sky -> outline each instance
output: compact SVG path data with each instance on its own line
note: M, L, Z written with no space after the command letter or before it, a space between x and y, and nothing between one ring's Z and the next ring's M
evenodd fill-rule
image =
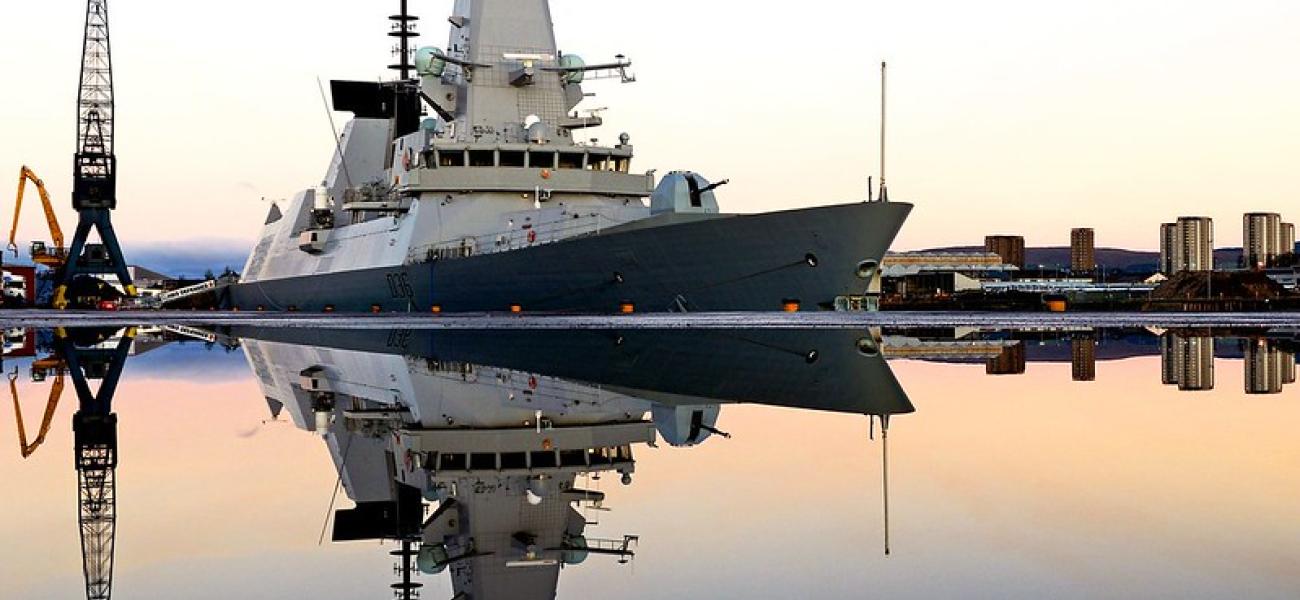
M1279 1L1100 1L1079 3L1029 1L799 2L553 0L552 7L561 49L596 61L623 52L633 60L638 83L594 82L587 108L609 107L598 135L608 144L626 130L638 150L634 169L689 169L734 182L719 194L723 211L747 213L863 200L868 176L878 176L879 62L890 61L888 178L892 199L917 205L895 245L896 250L979 243L987 233L1022 233L1031 245L1067 245L1070 227L1095 227L1099 246L1155 249L1159 222L1190 214L1215 217L1218 246L1240 245L1242 212L1264 210L1300 219L1300 179L1294 176L1300 145L1299 3ZM390 57L386 18L397 2L275 2L169 3L141 0L112 0L111 15L118 109L119 208L114 217L128 253L186 247L228 256L250 246L271 201L319 183L332 151L330 129L316 80L381 78ZM0 72L9 91L0 98L0 174L27 163L46 179L68 231L73 221L68 199L83 7L80 2L22 2L0 8ZM412 11L424 16L422 45L444 46L452 0L412 0ZM19 239L46 238L38 210L29 207Z

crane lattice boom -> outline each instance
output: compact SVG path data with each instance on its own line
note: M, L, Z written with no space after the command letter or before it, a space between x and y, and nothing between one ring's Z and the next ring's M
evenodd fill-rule
M111 208L115 198L114 109L112 64L110 50L107 0L89 0L87 5L78 106L78 139L76 159L76 174L77 186L74 192L74 205L80 202L89 202L99 208Z

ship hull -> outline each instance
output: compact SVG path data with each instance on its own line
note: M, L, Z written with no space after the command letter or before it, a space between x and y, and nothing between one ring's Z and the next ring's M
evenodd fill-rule
M229 304L242 310L361 311L429 311L435 306L446 312L508 311L514 305L531 312L612 313L629 302L637 312L696 311L780 311L788 300L797 300L804 310L833 309L837 298L864 295L869 283L859 271L863 261L879 263L912 208L903 203L861 203L750 215L724 215L683 223L628 228L519 250L415 264L338 272L243 283L230 288Z

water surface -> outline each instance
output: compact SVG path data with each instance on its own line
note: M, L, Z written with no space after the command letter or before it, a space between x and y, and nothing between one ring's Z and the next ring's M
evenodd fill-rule
M662 331L456 331L273 329L235 326L204 331L160 328L8 332L4 366L12 375L29 447L21 447L13 414L2 419L0 473L10 488L0 520L0 577L10 598L74 598L111 591L117 598L383 598L404 578L402 548L412 551L410 578L423 598L587 598L1094 597L1293 598L1300 594L1299 394L1295 385L1296 332L1282 329L1098 329L1003 331L970 328ZM66 384L42 443L32 447L59 372ZM116 467L85 461L108 452Z

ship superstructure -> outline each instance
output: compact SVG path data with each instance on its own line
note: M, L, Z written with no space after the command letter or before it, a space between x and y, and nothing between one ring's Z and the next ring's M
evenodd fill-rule
M634 169L632 137L624 132L613 146L596 143L589 132L603 124L599 114L577 110L589 94L583 85L601 76L632 82L631 61L622 56L593 64L557 46L548 0L459 0L455 4L447 47L408 51L414 18L404 11L393 19L401 46L395 82L332 81L333 108L355 116L345 127L322 185L273 208L229 302L245 310L462 311L524 309L552 311L611 312L624 305L643 310L776 310L793 301L807 308L840 309L870 304L868 292L882 256L912 207L902 203L868 202L756 215L721 214L714 183L693 172L671 172L656 182L654 172Z

